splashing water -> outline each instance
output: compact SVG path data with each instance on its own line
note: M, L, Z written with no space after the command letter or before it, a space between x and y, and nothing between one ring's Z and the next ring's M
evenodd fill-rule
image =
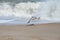
M25 3L21 3L15 4L14 8L13 9L11 5L8 4L10 3L1 3L0 8L0 16L9 16L22 17L31 17L33 13L34 14L37 13L40 5L40 3L34 3L29 2Z
M10 4L9 6L10 3L0 3L0 16L9 16L22 17L30 17L36 14L37 16L39 13L40 18L42 15L43 18L48 17L53 17L51 18L55 17L53 18L59 18L60 17L59 13L60 15L60 13L59 9L60 11L59 7L60 7L58 3L54 2L24 2L26 3L23 2L15 4L15 6L13 8ZM58 4L58 5L57 6L57 4ZM57 15L57 13L58 13L58 14Z
M60 8L59 10L60 6L60 4L59 6L60 2L56 1L48 1L46 2L22 2L14 4L14 6L12 6L10 2L6 2L0 3L0 17L12 17L17 18L15 17L20 18L26 18L24 19L28 18L27 19L31 18L31 16L33 16L40 17L42 21L43 18L43 20L48 19L46 20L54 19L55 20L60 19L60 10L59 12Z

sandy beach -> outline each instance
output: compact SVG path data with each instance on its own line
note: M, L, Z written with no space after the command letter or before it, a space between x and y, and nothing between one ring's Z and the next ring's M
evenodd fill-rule
M48 24L43 24L31 25L32 26L28 25L18 25L12 26L4 25L0 25L0 40L60 40L60 23L52 23Z

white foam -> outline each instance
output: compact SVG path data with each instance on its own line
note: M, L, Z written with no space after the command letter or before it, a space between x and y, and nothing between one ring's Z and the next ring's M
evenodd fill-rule
M38 3L34 3L29 2L25 3L20 3L16 4L14 8L13 9L11 5L8 4L10 3L1 3L0 8L0 16L9 16L22 17L31 17L33 13L35 14L38 10L40 4Z
M27 2L25 3L23 2L15 4L16 5L12 8L11 4L10 6L9 4L11 3L7 3L3 2L5 3L0 3L1 4L0 7L0 16L6 16L6 17L10 16L21 17L28 18L32 16L38 16L42 18L40 19L47 19L54 18L52 19L58 18L59 20L60 16L60 12L59 9L60 11L59 7L60 9L59 2L53 2L49 1L51 2L47 1L49 2Z
M34 3L28 2L26 3L20 3L16 4L15 9L14 9L17 14L16 16L24 15L29 16L30 15L31 17L32 14L39 13L37 12L39 7L40 7L40 3Z

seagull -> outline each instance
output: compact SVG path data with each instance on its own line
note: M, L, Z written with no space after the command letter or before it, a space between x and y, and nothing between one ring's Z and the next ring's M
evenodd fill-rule
M32 19L33 20L40 20L40 17L38 17L32 16L27 23L30 23Z

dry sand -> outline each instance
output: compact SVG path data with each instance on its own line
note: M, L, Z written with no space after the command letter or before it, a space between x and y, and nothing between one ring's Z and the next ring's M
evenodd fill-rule
M10 26L1 25L0 28L0 40L60 40L60 23L52 23L48 24L39 24L31 26L23 25Z

